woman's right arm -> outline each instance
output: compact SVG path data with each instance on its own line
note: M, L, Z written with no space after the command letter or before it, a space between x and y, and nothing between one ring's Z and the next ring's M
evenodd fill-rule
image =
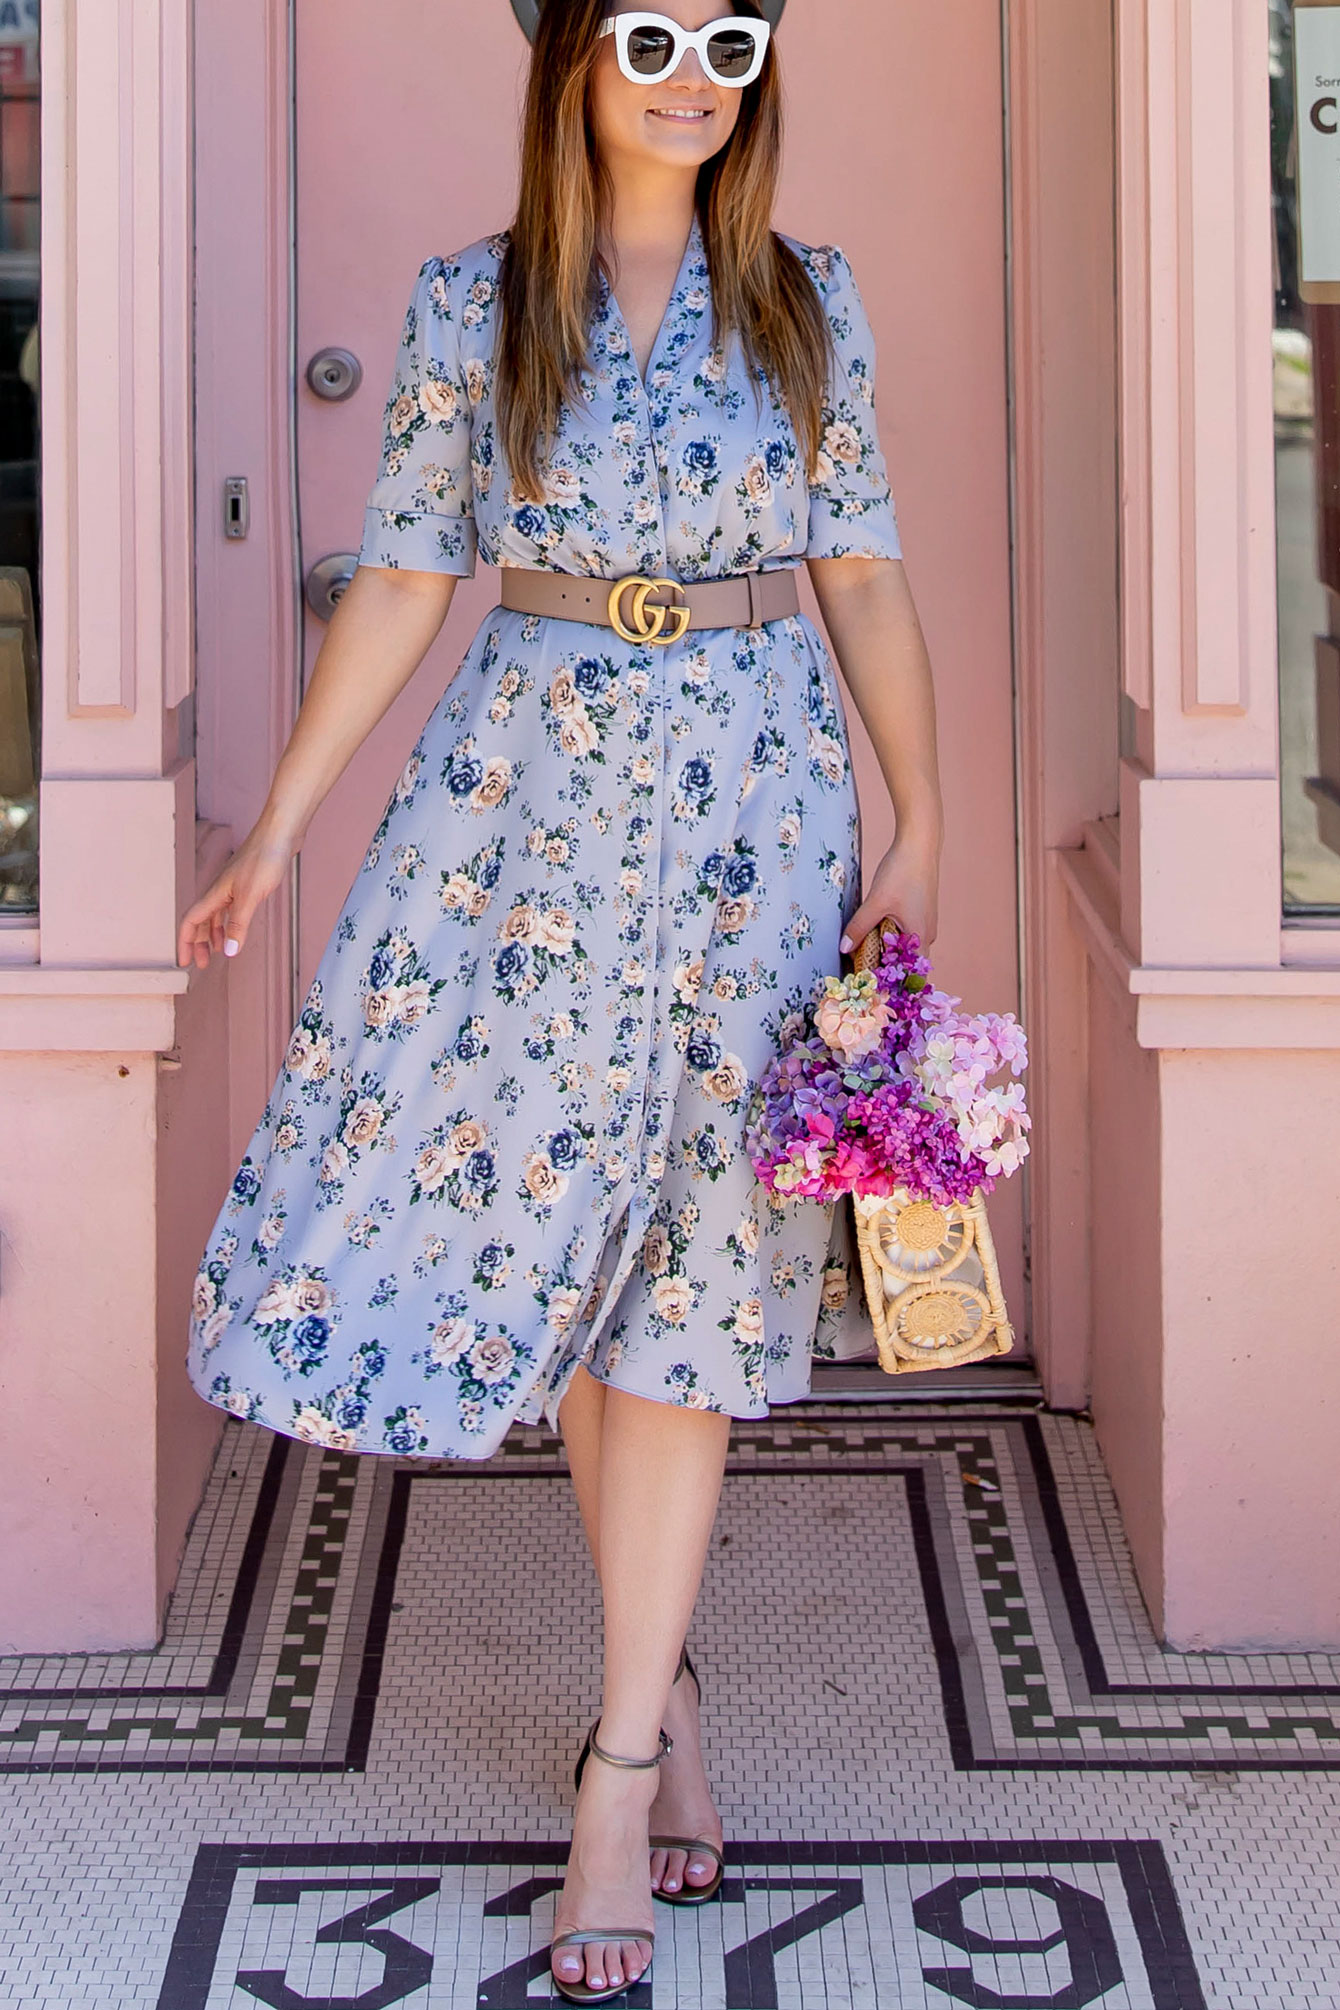
M267 799L253 827L210 887L183 915L178 936L178 965L207 966L213 952L233 954L244 944L254 911L283 881L317 809L361 745L414 674L442 625L454 594L457 574L360 564L336 608L315 663L293 730L278 762Z

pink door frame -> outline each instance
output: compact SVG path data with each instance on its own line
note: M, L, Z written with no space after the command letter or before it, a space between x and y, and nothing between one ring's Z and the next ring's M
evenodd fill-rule
M1110 202L1111 156L1099 143L1059 175L1038 170L1044 125L1030 25L1047 0L1017 0L1006 45L1016 132L998 220L979 220L981 239L929 253L924 236L908 242L954 285L1003 290L999 233L1007 195L1017 274L1030 273L1026 298L1017 285L998 361L1000 396L985 403L970 429L982 445L975 466L927 456L914 468L895 392L895 360L961 388L937 360L929 327L912 338L919 310L903 306L894 274L917 259L884 259L874 207L821 201L806 188L801 150L794 146L782 213L788 228L831 235L836 208L875 317L898 331L881 345L881 410L913 574L952 573L958 490L975 479L1006 494L1011 474L1003 397L1007 334L1016 358L1015 505L1019 543L1015 645L1018 721L1003 713L994 731L1017 741L1023 757L1018 814L1025 840L1018 878L1026 903L1025 1014L1035 1031L1034 1096L1046 1145L1032 1165L1035 1250L1032 1322L1042 1369L1058 1402L1080 1404L1086 1388L1088 1321L1081 1154L1073 1146L1085 1086L1071 1023L1080 1009L1082 961L1066 923L1051 849L1080 841L1084 822L1116 808L1115 735L1100 728L1118 677L1113 556L1115 428L1114 331L1102 311L1114 255L1092 223ZM285 0L254 0L245 35L215 36L208 47L212 88L201 162L251 156L257 168L219 204L215 240L201 270L202 319L216 302L263 297L270 305L263 366L252 352L210 351L200 392L214 442L248 440L252 465L274 465L293 421L279 337L288 276L287 214L275 191L283 128L276 64L287 57ZM245 596L227 585L247 549L239 546L201 571L201 813L245 829L286 733L285 684L267 666L290 657L292 608L300 603L294 556L282 540L283 480L266 487L269 527L252 552ZM937 613L934 589L922 596L934 655L968 678L960 702L944 704L945 767L960 837L959 876L966 882L974 866L971 668L1009 645L1009 580L1002 576L972 609L972 596L945 593ZM251 976L270 1011L234 1013L232 1145L241 1150L281 1049L289 999L282 980L293 924L276 913L267 923L266 973ZM1102 36L1057 9L1047 29L1075 73L1087 132L1102 134L1112 77ZM387 787L441 674L440 646L368 747L371 801ZM1001 1001L999 944L983 965L970 931L954 931L952 892L943 970L969 996ZM965 35L997 30L995 0L958 0L938 61L950 98L955 53ZM889 835L873 755L849 701L872 859ZM487 603L488 578L460 590L446 647L455 647ZM213 510L228 450L200 441L200 510ZM373 404L388 368L398 309L390 309L377 356L363 356ZM1043 405L1039 355L1056 328L1079 326L1080 337L1054 360ZM302 328L296 356L348 334L318 312ZM944 123L931 105L917 150L951 170L932 142ZM973 118L999 118L999 82L988 79ZM994 1204L1004 1226L1027 1192L1017 1181ZM481 227L473 193L447 235ZM316 524L307 561L339 537ZM489 34L516 36L502 0ZM798 0L787 24L798 42L806 23ZM959 577L974 574L970 546L959 551ZM375 425L365 419L363 454L375 452ZM1024 1303L1024 1286L1012 1276L1012 1302ZM1058 161L1064 142L1046 134Z

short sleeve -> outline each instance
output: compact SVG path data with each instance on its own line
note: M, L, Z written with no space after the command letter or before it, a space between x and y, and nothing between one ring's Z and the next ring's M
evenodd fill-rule
M836 352L825 401L823 442L816 475L809 485L809 519L806 557L860 556L901 558L902 551L886 466L877 431L874 404L875 355L872 331L850 264L838 246L828 246L810 254L811 270L815 273L832 330Z
M421 267L406 314L385 414L381 464L366 505L360 564L473 576L477 546L471 471L471 408L459 348L460 327L449 284L460 267L434 257Z

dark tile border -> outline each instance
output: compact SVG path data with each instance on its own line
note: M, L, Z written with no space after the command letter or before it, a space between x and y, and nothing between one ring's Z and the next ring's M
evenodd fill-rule
M1110 1678L1092 1620L1087 1596L1081 1580L1061 1501L1054 1470L1039 1419L1035 1416L1021 1420L1039 1505L1075 1643L1091 1695L1158 1699L1227 1696L1263 1697L1284 1700L1340 1696L1340 1684L1292 1684L1239 1682L1222 1684L1198 1683L1161 1684L1115 1682ZM1212 1658L1250 1658L1272 1650L1253 1650L1240 1657L1221 1649Z
M892 1477L904 1480L920 1582L940 1683L946 1726L956 1770L971 1769L973 1753L959 1657L951 1626L929 1510L924 1469L916 1465L768 1464L727 1468L727 1479L766 1479L802 1475L820 1477ZM408 1523L411 1485L461 1477L453 1472L418 1473L401 1469L395 1476L346 1761L348 1769L363 1771L366 1767L404 1538ZM564 1475L537 1471L515 1474L498 1471L482 1476L495 1479L547 1479Z

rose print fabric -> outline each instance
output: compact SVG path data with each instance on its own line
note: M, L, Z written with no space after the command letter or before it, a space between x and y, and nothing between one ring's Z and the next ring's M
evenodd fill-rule
M810 1358L846 1356L872 1343L845 1209L770 1201L742 1140L753 1083L818 980L839 966L838 937L859 900L859 823L845 719L830 656L809 618L693 632L667 647L625 643L611 628L493 609L482 621L400 774L317 968L269 1099L211 1232L196 1280L188 1359L193 1384L211 1403L295 1437L352 1450L479 1459L495 1451L512 1421L551 1421L576 1366L641 1397L752 1418L809 1392ZM634 572L691 582L833 554L902 555L874 414L874 343L850 265L839 249L792 244L821 292L835 340L822 463L809 483L786 411L737 345L713 342L705 245L695 222L643 383L615 297L602 283L578 408L564 410L543 504L516 500L497 438L491 388L502 233L421 267L405 321L360 561L470 576L478 560L612 578Z

